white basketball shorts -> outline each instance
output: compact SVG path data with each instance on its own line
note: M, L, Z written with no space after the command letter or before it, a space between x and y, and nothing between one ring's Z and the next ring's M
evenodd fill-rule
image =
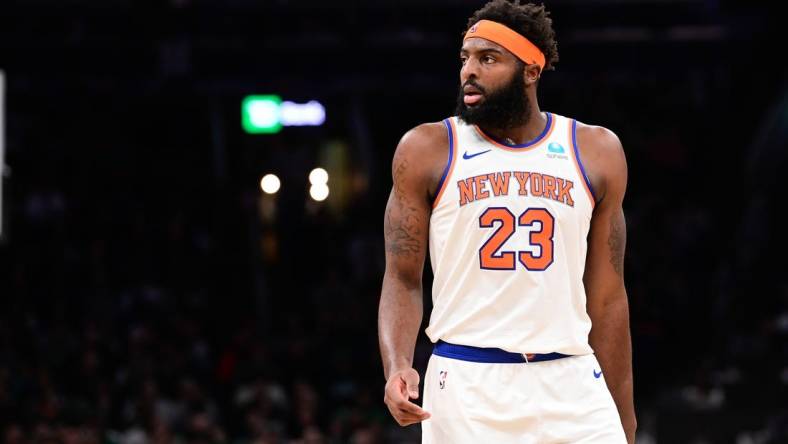
M460 346L439 341L430 359L424 380L423 408L431 414L430 418L422 422L422 442L431 444L490 443L500 444L513 443L523 444L582 443L627 444L616 406L608 389L595 355L566 356L557 354L525 356L496 349Z

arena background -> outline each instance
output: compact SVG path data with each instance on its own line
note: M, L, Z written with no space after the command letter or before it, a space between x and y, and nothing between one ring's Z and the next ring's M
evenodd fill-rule
M102 0L5 0L0 7L0 69L4 74L5 172L3 182L3 237L0 246L0 426L4 443L340 443L419 442L419 427L398 428L382 403L384 381L377 347L376 316L384 262L382 216L391 182L390 159L400 136L413 125L450 116L458 86L460 36L467 19L484 1ZM628 228L626 280L631 306L636 401L640 443L788 443L788 276L785 272L785 169L788 149L788 94L779 1L547 1L555 22L561 59L555 72L545 73L539 89L541 108L613 129L621 137L629 162L629 186L625 206ZM241 101L250 94L275 94L301 104L315 99L325 106L326 120L320 127L286 127L275 135L250 135L241 128ZM328 170L330 195L323 203L310 199L308 173L317 166ZM278 175L282 187L275 196L261 193L260 178L269 172ZM415 363L422 372L431 349L422 333ZM429 310L429 272L424 302Z

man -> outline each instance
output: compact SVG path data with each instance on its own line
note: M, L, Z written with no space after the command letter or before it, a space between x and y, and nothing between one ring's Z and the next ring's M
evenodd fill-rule
M634 442L635 427L627 298L623 280L625 225L622 204L628 176L623 148L615 134L604 129L540 110L535 92L543 70L552 69L558 57L552 21L543 6L494 0L471 16L461 49L460 93L455 117L414 127L401 139L393 159L393 185L384 220L387 260L379 311L379 335L386 382L385 403L400 426L422 422L423 443L499 443ZM410 400L418 398L419 375L412 367L414 347L422 317L422 272L428 241L434 274L433 309L426 333L436 345L426 370L423 409Z

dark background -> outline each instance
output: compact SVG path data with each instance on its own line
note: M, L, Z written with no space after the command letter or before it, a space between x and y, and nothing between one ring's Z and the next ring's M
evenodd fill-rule
M467 19L484 1L267 1L237 0L103 1L7 0L0 4L0 67L6 74L6 157L4 237L0 244L0 428L4 442L143 442L334 443L418 442L419 427L397 428L382 402L383 376L377 347L376 316L384 263L382 214L391 184L390 161L399 137L410 127L450 116L458 84L460 36ZM788 147L788 97L781 20L774 2L691 1L564 1L547 1L555 22L561 61L543 77L538 93L542 109L611 128L622 139L629 163L629 186L625 205L628 227L626 279L631 311L639 443L788 443L788 276L784 273L786 237L778 211L785 201L784 169ZM279 135L245 135L240 126L240 100L251 93L275 93L296 102L318 99L327 107L327 124L318 128L285 128ZM309 199L307 175L317 165L329 170L331 194L323 204ZM262 195L258 182L265 173L277 173L283 185L276 197ZM431 349L422 334L415 364L422 372ZM429 310L429 272L424 290Z

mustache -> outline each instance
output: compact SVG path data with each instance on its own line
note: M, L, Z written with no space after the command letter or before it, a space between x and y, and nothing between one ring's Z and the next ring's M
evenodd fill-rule
M461 85L461 91L462 89L463 91L466 86L472 86L479 90L482 94L486 94L486 89L477 83L472 79L468 79L465 83Z

